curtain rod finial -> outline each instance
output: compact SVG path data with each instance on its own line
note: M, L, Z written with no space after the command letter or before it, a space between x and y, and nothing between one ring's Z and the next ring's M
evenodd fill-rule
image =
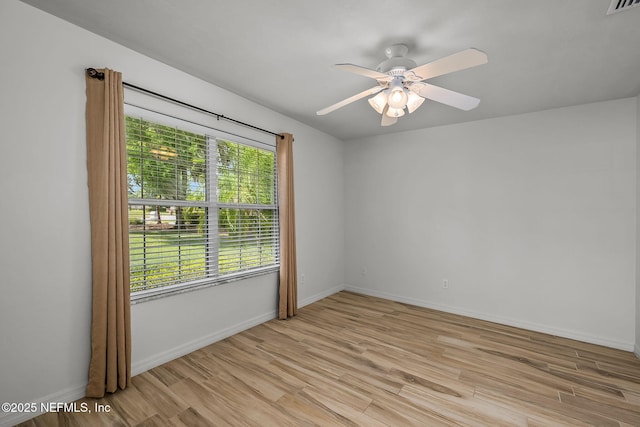
M87 68L86 71L88 76L92 78L96 78L99 80L104 80L104 73L100 72L93 68Z

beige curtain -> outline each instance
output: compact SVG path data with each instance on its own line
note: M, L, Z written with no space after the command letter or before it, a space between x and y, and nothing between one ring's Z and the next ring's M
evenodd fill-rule
M276 141L278 189L278 197L280 232L280 260L279 293L279 318L284 319L295 316L297 312L297 277L296 254L295 214L293 168L293 135L284 133L284 138L276 137Z
M89 371L89 381L86 392L88 397L102 397L107 392L114 392L119 388L124 389L130 384L131 376L130 309L128 230L127 203L126 148L124 126L124 97L121 73L106 69L97 71L104 72L104 80L86 76L86 95L87 157L91 234L92 268L92 310L91 355Z

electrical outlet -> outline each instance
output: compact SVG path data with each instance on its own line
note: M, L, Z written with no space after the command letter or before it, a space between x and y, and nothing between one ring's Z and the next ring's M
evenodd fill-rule
M362 267L361 270L361 276L365 277L367 275L367 271L366 267Z
M445 289L448 289L449 287L449 283L448 279L443 279L442 283L442 287Z
M304 284L305 280L305 275L306 274L302 273L300 275L300 283L301 285Z

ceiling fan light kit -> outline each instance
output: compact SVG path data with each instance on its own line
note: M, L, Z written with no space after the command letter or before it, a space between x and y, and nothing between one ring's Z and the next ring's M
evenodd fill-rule
M379 85L316 112L320 115L324 115L367 96L376 95L368 99L369 104L377 113L382 115L381 126L388 126L396 123L398 117L405 115L405 107L410 114L420 107L426 99L432 100L467 111L476 107L480 103L479 99L426 83L422 81L442 75L484 64L488 61L486 54L479 50L471 48L417 67L415 62L405 56L408 52L408 47L403 44L396 44L385 49L386 59L374 70L352 64L335 64L336 68L362 75L376 80Z
M422 104L425 100L426 99L422 97L413 92L410 91L408 95L407 109L410 114L422 105Z
M395 108L389 107L386 114L389 117L395 117L395 118L399 117L404 116L405 113L403 108Z
M387 103L387 96L388 98L386 91L382 91L373 97L368 99L368 101L371 106L377 113L382 114Z
M403 109L406 105L408 100L408 96L404 87L402 77L394 77L389 86L389 92L388 101L390 108L399 109Z

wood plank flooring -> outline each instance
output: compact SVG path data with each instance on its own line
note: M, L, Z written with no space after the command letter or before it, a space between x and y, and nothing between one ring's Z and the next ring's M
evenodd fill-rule
M25 423L21 426L269 426L567 426L640 426L640 361L631 353L347 292L341 292L301 309L297 317L287 321L273 320L211 345L134 377L130 388L99 400L83 399L92 409L95 402L111 406L111 412L105 414L47 413Z

